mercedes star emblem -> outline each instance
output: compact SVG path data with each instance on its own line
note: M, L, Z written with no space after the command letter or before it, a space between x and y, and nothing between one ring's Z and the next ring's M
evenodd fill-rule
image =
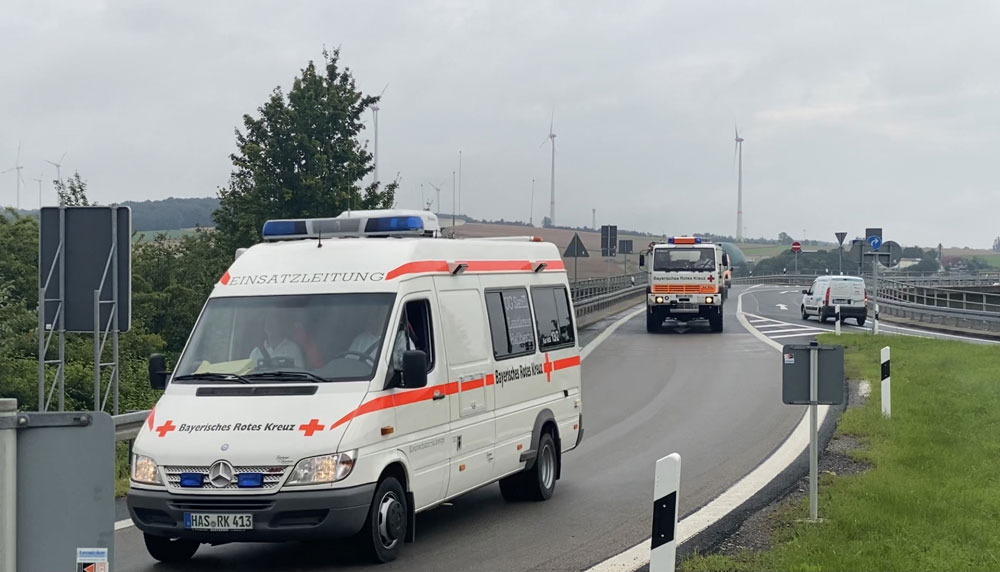
M223 488L230 485L234 482L236 477L234 467L228 461L220 460L210 466L208 474L208 479L215 488Z

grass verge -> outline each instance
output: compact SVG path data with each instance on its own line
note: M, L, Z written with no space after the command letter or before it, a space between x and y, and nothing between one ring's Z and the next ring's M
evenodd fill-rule
M854 453L874 468L856 476L822 476L819 491L820 525L798 521L808 516L808 499L773 516L772 550L758 553L744 552L735 556L695 555L681 563L683 571L828 570L1000 570L1000 393L1000 351L990 346L908 337L875 337L862 335L820 336L821 343L845 345L847 378L872 380L872 396L863 407L848 409L838 422L838 433L857 436L865 447ZM892 349L892 419L881 417L879 349L888 344Z

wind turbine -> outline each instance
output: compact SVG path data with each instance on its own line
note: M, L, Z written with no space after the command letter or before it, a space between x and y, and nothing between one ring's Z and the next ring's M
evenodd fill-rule
M555 225L555 147L555 141L556 135L553 131L554 119L554 108L552 114L550 121L550 129L546 139L550 141L552 146L551 153L551 177L550 200L550 213L549 217L551 226ZM540 146L544 146L545 141L544 139Z
M436 185L432 183L427 183L437 192L435 213L440 215L441 211L440 196L441 190L440 185ZM440 184L442 185L445 183L443 182Z
M43 178L44 174L40 174L38 178L33 178L33 180L38 182L39 188L39 209L41 209L43 205L42 196L42 188Z
M737 223L737 229L736 240L739 244L743 242L742 197L742 144L744 139L739 136L738 128L734 126L735 134L735 141L734 158L738 157L738 200Z
M378 182L378 113L380 109L378 104L385 92L389 84L387 83L378 97L378 100L372 105L374 137L374 159L373 182Z
M16 203L15 205L17 210L20 210L20 188L23 181L23 177L21 173L23 167L20 163L21 147L20 141L18 145L17 159L14 167L4 170L0 174L6 173L12 171L16 171Z
M64 152L58 161L44 160L48 163L56 167L57 171L57 180L62 181L61 176L61 167L64 157L68 153Z

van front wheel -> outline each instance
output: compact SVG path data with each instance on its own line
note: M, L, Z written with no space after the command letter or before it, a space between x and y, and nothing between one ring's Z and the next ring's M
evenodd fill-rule
M400 483L395 477L387 476L378 485L362 532L363 540L367 545L371 556L376 562L383 563L395 560L406 537L407 515L406 496Z
M144 534L144 540L148 553L155 559L162 562L171 563L181 562L189 560L199 548L200 543L196 541L187 539L174 539L167 537Z
M559 456L552 436L548 433L543 433L540 438L538 446L538 453L532 468L510 476L500 480L501 493L505 500L510 501L532 500L541 501L548 500L554 493L557 475L559 471Z

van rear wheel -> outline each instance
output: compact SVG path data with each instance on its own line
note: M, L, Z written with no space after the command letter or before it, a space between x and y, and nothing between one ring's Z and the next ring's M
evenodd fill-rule
M174 539L167 537L144 534L144 540L148 553L156 560L167 563L173 563L187 561L193 556L200 546L199 542L187 539Z
M550 499L554 493L556 481L556 476L559 472L559 456L552 436L548 433L543 433L539 439L537 456L531 468L500 480L500 487L503 498L509 502L528 500L542 501Z

